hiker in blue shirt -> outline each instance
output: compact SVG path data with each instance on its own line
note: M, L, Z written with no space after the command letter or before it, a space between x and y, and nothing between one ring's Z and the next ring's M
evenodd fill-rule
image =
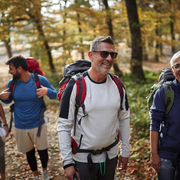
M37 88L33 76L33 74L28 71L28 65L27 61L24 57L19 55L20 56L15 56L9 59L6 64L9 65L9 73L13 75L13 79L17 79L17 81L14 89L14 93L10 92L12 79L7 83L7 89L0 94L1 100L5 103L9 103L13 100L15 101L14 108L14 119L15 119L14 123L15 137L18 150L26 154L28 162L34 175L34 179L39 179L35 154L35 146L36 146L42 165L42 180L49 180L47 169L48 157L47 127L44 118L42 119L41 126L38 128L40 120L41 107L44 101L43 101L42 97L46 95L51 99L56 99L57 95L57 91L53 88L49 82L44 76L38 75L39 80L41 88ZM40 129L40 136L37 136L38 129Z
M180 153L179 155L180 149L180 114L179 116L180 108L180 54L180 50L174 54L170 61L171 66L173 75L175 76L175 80L173 81L174 87L174 103L169 113L169 128L167 128L166 134L164 133L168 125L167 121L168 117L165 117L166 108L165 105L164 91L163 87L159 88L156 92L154 96L154 100L152 105L150 109L151 119L150 129L151 147L151 164L158 174L158 180L180 180ZM160 129L160 134L159 132Z

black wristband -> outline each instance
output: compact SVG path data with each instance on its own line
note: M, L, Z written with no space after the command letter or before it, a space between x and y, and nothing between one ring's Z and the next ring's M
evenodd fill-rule
M8 126L8 124L4 124L3 126Z
M73 163L63 166L64 169L68 168L66 167L74 166L75 168L75 164Z

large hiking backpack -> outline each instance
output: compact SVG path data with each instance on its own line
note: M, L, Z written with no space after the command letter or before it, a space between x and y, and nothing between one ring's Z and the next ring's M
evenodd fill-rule
M37 90L39 88L41 88L39 79L38 74L44 76L44 75L41 69L40 68L38 61L35 58L31 57L26 57L26 58L28 65L28 71L32 73L32 77L33 77ZM45 103L43 99L43 96L42 98L43 104L42 102L41 109L39 123L37 135L38 137L40 136L41 126L43 118L44 112L46 111L46 107ZM14 94L14 93L16 85L18 79L13 79L11 82L10 87L11 93L14 100L15 103ZM14 118L13 117L14 107L14 103L10 106L11 118L10 123L9 132L11 132L12 124Z
M44 75L41 69L40 68L38 61L34 58L32 57L26 57L26 59L28 63L28 71L30 72L34 72L40 75L44 76Z
M61 98L65 88L66 88L66 87L68 83L71 78L72 77L77 74L80 73L81 73L88 70L91 66L91 62L87 60L81 59L73 63L69 64L64 67L63 75L63 79L59 82L59 92L58 94L59 102L61 102Z
M173 105L174 99L174 87L172 82L175 78L173 74L172 73L170 68L166 68L162 70L159 76L158 83L155 83L150 89L149 95L145 98L147 98L147 102L148 108L149 110L153 102L153 98L156 91L162 86L163 86L164 90L165 98L166 114L170 114L169 113Z

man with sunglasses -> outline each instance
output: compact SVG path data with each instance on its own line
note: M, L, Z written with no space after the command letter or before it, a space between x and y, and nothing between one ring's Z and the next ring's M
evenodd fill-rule
M83 114L83 109L80 107L78 111L75 134L73 130L75 106L76 90L75 80L71 79L69 82L61 100L60 111L58 122L58 131L61 154L64 165L64 175L69 180L75 179L88 180L93 180L97 179L106 180L113 180L118 159L118 141L121 140L121 151L118 164L119 170L126 169L130 150L129 142L130 136L130 113L125 89L123 88L124 93L122 107L120 109L120 104L121 98L117 87L110 74L109 73L111 68L118 53L114 52L114 42L110 36L105 37L101 36L92 41L88 55L91 62L91 68L87 71L83 73L86 85L86 95L84 103L86 115ZM71 145L77 149L77 152L72 151ZM119 140L117 137L119 131Z

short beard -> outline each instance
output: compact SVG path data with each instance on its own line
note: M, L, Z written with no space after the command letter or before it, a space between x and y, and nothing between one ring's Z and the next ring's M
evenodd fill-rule
M17 74L13 75L13 79L20 79L20 74L16 72L16 73Z

